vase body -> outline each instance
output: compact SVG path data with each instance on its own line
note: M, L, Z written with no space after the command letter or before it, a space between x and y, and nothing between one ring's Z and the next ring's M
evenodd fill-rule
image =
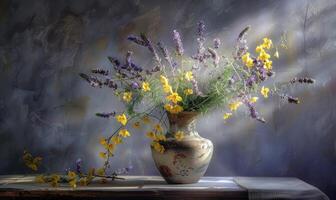
M178 114L168 114L168 117L170 125L170 129L167 135L167 140L159 143L164 146L165 150L163 153L158 152L151 147L152 155L156 166L167 183L178 184L196 183L203 176L207 169L213 153L213 145L210 140L200 137L198 133L195 129L195 119L198 113L192 112L182 112ZM174 138L172 133L178 131L184 131L184 137L181 141Z

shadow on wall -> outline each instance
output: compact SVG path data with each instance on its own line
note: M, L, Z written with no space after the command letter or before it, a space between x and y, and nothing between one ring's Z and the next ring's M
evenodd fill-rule
M200 134L215 141L216 148L214 157L208 171L208 175L221 176L296 176L318 187L329 195L331 199L335 198L336 177L333 175L336 168L336 128L334 122L336 118L336 104L334 100L336 95L335 36L333 28L336 24L335 2L326 0L316 2L307 0L291 1L220 1L214 0L195 3L189 0L181 2L173 1L106 1L9 1L1 0L0 5L0 92L0 153L0 174L27 173L20 158L24 148L44 157L43 172L62 171L72 166L77 158L82 158L86 167L102 165L98 156L99 138L112 132L116 125L114 121L96 118L93 113L115 110L122 106L107 89L95 90L81 81L77 74L96 66L109 67L106 57L110 55L123 55L129 48L134 51L138 63L145 67L151 64L146 52L126 41L127 34L145 32L155 40L161 39L167 44L171 44L171 30L178 29L182 34L185 46L190 46L186 53L192 53L195 49L195 25L200 18L205 20L209 36L220 38L223 42L223 52L230 54L237 33L248 24L253 26L248 38L252 49L265 35L275 39L286 33L288 40L288 50L280 49L280 59L274 63L279 78L289 80L295 76L312 76L318 81L314 87L306 88L293 87L289 91L302 97L302 104L297 106L287 105L279 100L273 99L275 103L264 101L257 106L268 122L265 126L247 119L240 120L244 113L240 113L237 118L226 124L222 120L222 112L210 113L200 119L198 125ZM117 156L113 158L112 165L116 168L133 165L133 174L158 174L151 158L147 141L143 136L146 127L136 134L117 150Z

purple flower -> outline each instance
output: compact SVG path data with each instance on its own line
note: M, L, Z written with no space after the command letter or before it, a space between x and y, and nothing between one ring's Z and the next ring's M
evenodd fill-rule
M138 83L136 82L132 82L131 87L134 89L139 89L140 87Z
M162 42L158 42L157 44L159 49L160 49L161 52L165 59L171 67L173 67L172 63L168 50Z
M173 39L175 43L176 47L176 52L177 50L178 55L181 55L179 56L183 55L184 51L182 42L179 32L178 32L175 30L173 30Z
M246 98L245 103L245 105L249 108L250 116L250 117L259 121L263 123L265 123L265 120L261 117L259 116L258 112L257 112L255 107L254 104L253 104L248 100Z
M79 157L76 161L76 171L77 173L81 173L82 161L81 157L80 159Z
M216 38L212 41L214 41L214 48L217 49L218 49L221 44L221 42L219 38Z
M130 35L127 39L139 45L143 46L147 46L147 43L144 41L139 37L138 36Z
M256 78L255 75L251 75L246 81L246 85L250 87L252 87L255 82L256 82Z
M203 20L202 20L198 22L198 27L197 32L199 40L203 42L205 41L205 24Z

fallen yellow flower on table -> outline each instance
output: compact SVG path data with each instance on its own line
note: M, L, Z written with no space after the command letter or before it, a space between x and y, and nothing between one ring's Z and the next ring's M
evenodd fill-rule
M179 141L181 141L184 137L184 132L182 131L177 131L174 135L175 139Z
M145 93L146 92L151 90L150 86L148 82L143 82L142 85L142 89Z
M261 94L266 98L268 98L268 94L270 90L269 89L269 88L263 86L261 89Z
M39 175L35 177L35 182L40 183L45 183L46 182L43 175Z
M126 129L121 129L118 134L119 135L123 137L129 137L130 135L129 131Z
M116 118L117 121L121 123L121 124L125 126L127 123L127 118L125 114L120 114L122 115L117 115Z
M123 95L123 100L128 103L129 102L132 100L132 93L130 92L124 92Z

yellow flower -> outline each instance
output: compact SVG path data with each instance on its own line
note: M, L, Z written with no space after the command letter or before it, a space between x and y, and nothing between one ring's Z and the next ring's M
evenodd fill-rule
M81 179L80 177L79 184L82 186L87 186L89 182L89 181L87 177L82 177Z
M148 82L143 82L142 85L142 89L145 93L146 92L151 90L150 86Z
M117 121L121 123L121 124L125 126L127 123L127 118L125 114L120 114L122 115L117 115L116 118Z
M251 100L250 101L251 103L255 103L258 99L258 97L253 97L249 99Z
M163 130L160 124L156 124L154 127L154 129L158 132L162 132Z
M263 60L264 61L269 59L270 57L270 55L263 50L261 50L259 55L258 58L259 60Z
M107 144L107 142L105 138L101 138L100 140L100 144L104 146L108 145Z
M109 153L113 153L113 152L115 149L115 145L111 143L112 144L109 144L107 148L109 152Z
M223 116L224 120L225 120L231 117L232 115L232 113L225 113Z
M154 149L155 150L160 153L164 153L165 150L163 146L158 142L154 142L153 141L152 146Z
M130 135L129 131L126 129L121 129L118 134L120 136L125 137L129 137Z
M146 136L151 139L154 140L156 140L156 134L152 131L148 132L147 132Z
M122 143L122 138L118 136L113 136L111 139L112 143L117 144L115 145Z
M268 98L268 94L270 90L269 89L269 88L263 86L261 89L261 94L266 98Z
M77 187L77 183L76 179L72 179L74 180L70 180L69 183L70 187L75 188Z
M160 76L160 80L163 85L169 85L169 81L168 80L165 76L161 75Z
M167 140L165 135L161 134L157 134L155 140L160 141L166 141Z
M277 48L274 54L274 58L275 57L279 59L279 53Z
M164 84L166 85L163 85L163 89L165 93L173 93L172 87L168 84Z
M171 110L170 112L173 114L176 114L183 111L183 108L179 105L174 105Z
M184 92L185 95L189 95L193 94L193 90L191 89L185 89Z
M149 116L146 115L142 117L142 120L145 124L149 124L151 121L149 117Z
M176 104L177 103L181 101L182 101L182 97L180 97L178 93L175 92L170 95L166 97L166 99L171 101Z
M101 159L106 159L107 158L107 154L104 152L99 152L99 157L103 158Z
M250 60L250 53L246 52L248 53L246 53L242 56L242 60L245 64L249 58Z
M182 131L177 131L174 135L175 139L179 141L181 141L184 137L184 132Z
M187 71L185 74L185 78L187 81L191 81L193 79L193 75L192 71Z
M105 169L103 168L98 168L97 171L97 175L102 176L106 175L105 174Z
M264 68L269 71L272 70L272 61L268 60L267 59L264 63Z
M262 45L260 45L256 47L256 52L259 53L263 50L264 50Z
M60 184L59 183L61 177L59 175L55 174L51 176L51 180L50 183L52 187L56 187Z
M232 111L236 111L238 108L242 103L243 102L237 101L229 104L229 109Z
M128 103L129 102L132 100L132 93L130 92L124 92L123 95L123 100Z
M45 183L45 180L43 175L38 175L37 177L36 175L35 182L40 183Z
M72 179L76 178L76 173L71 171L70 172L69 170L67 175L69 179Z
M136 129L140 128L140 122L138 121L133 124L133 128L137 128Z
M263 45L262 43L263 48L268 49L270 49L272 45L272 41L268 38L263 38Z
M166 110L170 112L173 108L174 107L170 104L165 104L164 107Z
M247 52L247 53L242 56L242 60L245 65L249 68L253 67L254 66L254 62L253 59L250 58L250 53Z
M183 108L181 106L177 105L165 104L164 107L167 111L173 114L176 114L183 111Z

